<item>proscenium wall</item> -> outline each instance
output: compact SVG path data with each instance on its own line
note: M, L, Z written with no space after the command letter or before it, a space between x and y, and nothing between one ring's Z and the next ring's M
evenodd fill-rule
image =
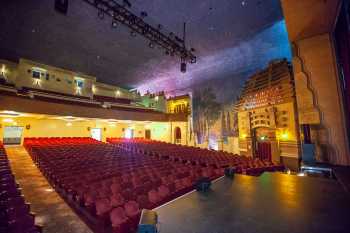
M328 33L293 42L297 52L293 60L295 76L297 101L299 108L299 120L301 124L308 124L315 125L316 129L315 134L316 154L319 161L327 161L333 164L344 165L349 165L350 161L347 137L344 127L345 125L339 80L337 72L335 55L331 37ZM303 103L309 103L313 108L305 108ZM314 109L319 109L320 115L315 114ZM309 99L310 94L314 99L312 100Z

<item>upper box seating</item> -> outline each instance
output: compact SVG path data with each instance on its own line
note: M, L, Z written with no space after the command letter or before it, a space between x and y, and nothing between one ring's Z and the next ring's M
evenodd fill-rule
M34 224L35 217L34 213L30 212L30 204L26 203L18 184L16 183L14 175L12 173L6 153L2 143L0 143L0 185L0 232L13 233L42 233L42 227Z
M270 161L264 161L256 158L254 159L250 157L242 156L226 152L203 149L187 146L178 145L139 138L135 139L107 138L107 142L116 144L125 149L131 151L135 151L156 156L162 158L166 158L172 161L191 164L194 165L198 165L206 167L213 167L222 171L221 175L224 175L224 168L229 167L235 168L236 172L251 175L260 175L265 171L280 171L284 169L283 166L274 164Z
M83 215L95 220L92 224L100 229L108 229L111 225L115 232L127 232L136 230L142 208L151 209L169 201L193 189L195 181L204 176L214 179L220 176L221 170L215 169L208 169L198 165L182 164L132 151L128 151L115 145L110 144L96 143L92 140L65 138L46 139L33 138L24 140L24 144L34 161L55 189Z

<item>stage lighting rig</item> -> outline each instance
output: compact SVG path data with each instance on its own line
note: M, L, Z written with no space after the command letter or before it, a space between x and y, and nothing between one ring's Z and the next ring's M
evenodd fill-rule
M141 35L149 41L149 47L153 48L157 45L165 50L167 55L168 53L172 56L176 55L180 57L181 65L181 71L186 72L187 63L196 63L196 57L194 54L194 48L188 49L185 43L186 28L186 24L184 24L184 34L182 39L171 32L167 35L161 31L163 29L163 25L159 24L155 26L153 26L145 22L143 19L147 17L147 12L141 12L141 16L138 16L132 13L128 8L131 8L131 3L127 0L123 0L123 4L119 4L116 0L82 0L91 5L97 9L99 17L102 18L101 12L103 12L103 16L108 16L112 17L112 27L117 25L116 22L118 22L130 28L132 36Z

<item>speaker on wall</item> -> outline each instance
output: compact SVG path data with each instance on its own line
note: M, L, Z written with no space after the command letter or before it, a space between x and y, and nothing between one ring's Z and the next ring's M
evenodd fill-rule
M55 9L56 11L65 15L67 14L68 10L68 0L55 0Z

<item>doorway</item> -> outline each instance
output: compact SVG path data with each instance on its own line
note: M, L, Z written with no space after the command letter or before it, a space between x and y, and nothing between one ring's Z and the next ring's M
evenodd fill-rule
M266 142L258 141L257 144L256 157L262 160L269 161L271 161L272 154L271 153L271 144L270 142Z
M102 141L102 132L101 128L92 128L91 131L91 137L96 140L101 141Z
M23 127L13 126L7 126L5 127L4 128L4 132L3 141L4 145L20 145L22 140Z
M134 138L134 129L128 128L127 130L126 128L125 134L125 138L130 139Z
M271 143L275 138L275 130L273 129L261 127L262 128L256 128L253 133L254 137L252 138L254 138L253 142L255 150L255 157L260 159L263 160L271 161L272 159L272 147Z
M175 142L176 144L181 143L181 131L180 127L176 127L174 132L175 136L174 134L175 138L174 136L175 139Z
M145 139L151 139L151 130L147 129L146 131L145 129Z

